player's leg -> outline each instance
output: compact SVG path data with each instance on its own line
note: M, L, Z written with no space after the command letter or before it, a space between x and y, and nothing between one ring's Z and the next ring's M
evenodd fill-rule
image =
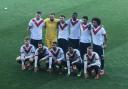
M100 57L101 66L100 67L101 71L100 74L103 75L104 73L104 59L103 50L102 46L93 45L94 51L97 52Z
M37 41L33 39L30 39L30 44L32 44L35 48L39 47L37 45Z
M75 49L79 49L79 45L80 45L79 39L75 39L74 42L74 47Z
M70 71L71 65L70 67L70 62L71 61L67 60L67 65L68 71L67 75L69 76L71 73L71 69Z
M74 49L74 40L73 39L69 39L68 44L69 47L73 47Z
M21 64L21 60L19 55L16 59L16 62Z
M81 75L82 63L81 62L77 62L76 65L76 66L78 70L77 77L80 77Z
M49 37L47 36L46 35L45 40L46 45L49 49L51 46L51 41Z
M93 67L95 71L95 75L96 73L95 79L99 79L100 67L96 65L94 66Z
M29 70L32 70L33 68L34 58L32 57L33 58L29 58L29 64L30 62Z
M91 67L87 67L87 74L86 78L88 78L92 77L92 72L93 68Z
M85 43L80 43L80 46L79 47L82 60L84 59L85 49L86 51L85 47Z

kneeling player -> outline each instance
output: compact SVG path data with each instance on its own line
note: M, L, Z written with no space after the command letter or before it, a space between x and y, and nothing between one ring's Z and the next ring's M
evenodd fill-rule
M68 51L66 54L66 57L68 70L68 74L69 76L71 72L70 68L71 70L72 68L73 72L77 70L78 70L77 75L78 77L81 76L81 63L82 61L79 50L75 49L74 50L71 46L70 48L69 46Z
M95 72L95 79L99 79L100 66L101 64L100 65L100 60L99 55L95 52L93 52L93 49L90 45L87 49L87 54L85 54L84 59L84 69L85 77L88 78L92 76L92 74L93 76ZM86 73L87 73L87 74L86 75Z
M29 38L25 38L24 42L24 46L23 44L20 49L21 55L20 56L16 58L16 60L19 64L20 62L22 66L22 70L24 70L28 68L31 69L29 68L33 68L32 67L34 56L35 49L33 45L30 44L30 39Z
M51 59L52 62L51 56L50 58L50 53L47 47L45 45L44 47L42 43L38 43L38 47L35 52L35 61L34 65L35 63L34 67L34 71L37 72L38 69L41 68L41 65L42 61L44 65L45 64L49 63L50 59ZM50 67L49 67L50 69L52 68Z
M53 62L52 60L53 69L59 69L59 73L61 73L62 69L62 66L65 66L63 65L67 63L65 62L64 57L64 53L62 49L63 48L57 47L57 43L55 42L53 42L52 47L50 50L50 53L51 51Z

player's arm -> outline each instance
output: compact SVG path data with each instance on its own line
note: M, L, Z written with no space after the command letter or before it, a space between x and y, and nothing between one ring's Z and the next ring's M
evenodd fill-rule
M58 59L56 60L60 61L64 59L64 53L62 49L60 49L60 53L61 57Z
M106 31L103 27L102 32L104 40L103 47L104 48L108 47L107 46L107 36Z
M104 48L108 47L107 46L107 34L104 34Z
M100 60L100 58L98 54L96 52L95 56L95 60L97 60L93 63L92 63L89 65L87 66L90 67L95 65L100 66L101 65Z
M49 58L49 51L47 47L46 49L46 51L45 56L39 61L45 60Z
M29 22L27 30L29 35L30 35L31 31L33 27L33 24L31 19L30 22Z
M76 55L77 55L76 60L71 63L73 64L80 61L81 59L80 52L78 51L77 50Z

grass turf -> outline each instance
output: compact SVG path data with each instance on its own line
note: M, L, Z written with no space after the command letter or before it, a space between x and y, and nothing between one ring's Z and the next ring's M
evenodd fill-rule
M127 60L128 56L127 55L128 50L127 49L128 41L127 43L128 38L127 33L128 35L128 24L127 26L128 20L127 21L128 15L128 11L127 13L128 8L127 5L128 1L126 0L77 0L79 1L71 0L38 0L4 0L0 0L0 55L0 88L3 89L127 89L128 86L127 81L128 83L127 68L128 67ZM79 13L79 17L82 17L84 15L88 15L90 19L91 18L95 16L99 17L101 18L105 28L106 28L108 35L108 47L106 50L106 66L105 68L107 72L106 75L99 80L87 80L80 78L76 79L72 78L73 77L68 78L64 76L53 75L49 75L46 73L41 72L37 73L25 71L21 71L19 66L15 61L15 59L19 53L19 49L23 42L23 40L26 35L26 31L27 25L29 21L34 15L34 14L37 10L41 10L43 13L43 18L44 18L48 17L49 13L54 12L56 13L57 17L62 14L66 15L67 18L71 17L71 13L75 11ZM9 8L5 11L4 9L5 7Z

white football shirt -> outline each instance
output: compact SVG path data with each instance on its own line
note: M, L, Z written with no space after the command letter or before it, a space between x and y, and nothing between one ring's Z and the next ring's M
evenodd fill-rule
M44 27L44 22L42 18L39 19L41 20L36 20L36 18L34 18L30 20L29 25L29 26L33 27L30 29L31 33L31 39L38 40L42 40L42 36L43 38L42 33L43 35L42 31Z

